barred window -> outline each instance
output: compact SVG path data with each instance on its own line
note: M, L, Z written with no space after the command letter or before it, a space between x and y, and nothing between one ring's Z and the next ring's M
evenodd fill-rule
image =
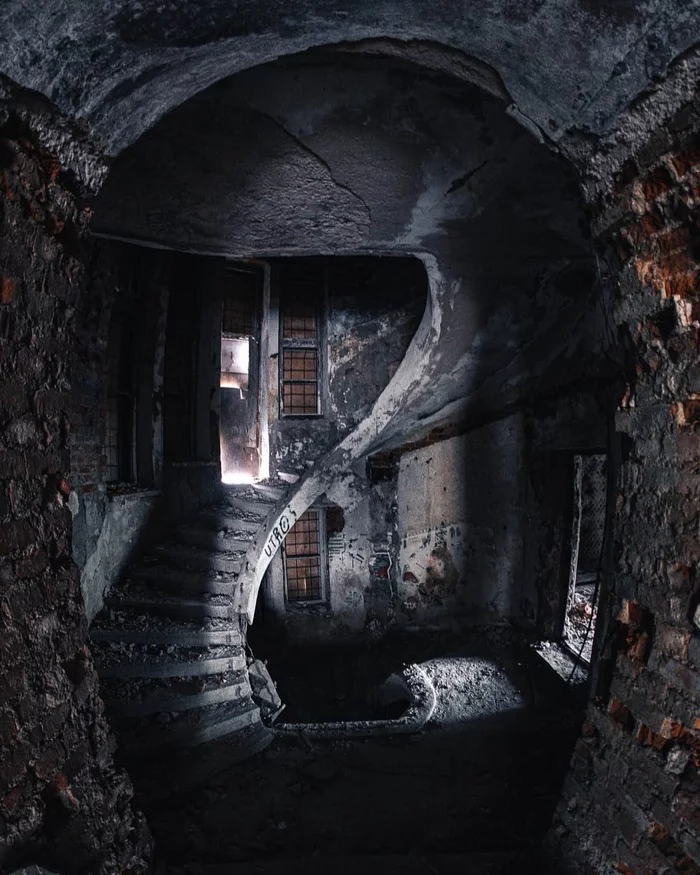
M323 510L315 509L306 512L299 518L291 529L284 543L284 566L287 598L288 602L320 601L324 598L325 554L323 547L323 533L324 527Z
M281 373L281 411L283 416L320 415L320 339L318 306L308 300L310 292L306 283L288 283L284 298L290 303L283 302L282 314Z
M223 296L222 327L222 334L239 337L255 335L256 311L258 295L258 276L255 272L248 270L232 270L227 273L229 280Z

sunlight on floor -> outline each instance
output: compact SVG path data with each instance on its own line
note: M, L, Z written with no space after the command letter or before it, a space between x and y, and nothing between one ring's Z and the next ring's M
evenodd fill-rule
M222 483L229 485L245 485L257 482L256 478L244 471L231 470L222 474Z
M443 656L422 663L422 667L428 676L436 692L436 708L430 723L444 727L455 726L489 716L522 709L526 704L526 697L504 666L491 659L469 656Z

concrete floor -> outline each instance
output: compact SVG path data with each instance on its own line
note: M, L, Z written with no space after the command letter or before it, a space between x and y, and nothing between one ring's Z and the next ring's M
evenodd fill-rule
M241 872L245 875L356 871L392 873L459 873L543 872L537 853L553 812L581 719L576 704L544 681L510 649L497 652L482 643L450 650L448 658L434 656L424 662L438 690L438 706L428 727L418 736L336 742L315 742L278 737L264 753L232 767L216 769L216 748L206 752L212 766L208 780L166 799L140 798L157 842L157 867L160 872L195 873ZM337 719L339 712L356 713L359 697L339 693L334 687L334 709L321 701L323 716L313 712L311 697L294 705L304 719ZM326 654L325 674L341 679L348 654ZM288 662L298 670L305 661L299 652ZM376 654L375 665L391 658L388 652ZM298 687L296 680L287 686L287 692ZM305 687L319 695L316 684ZM282 692L285 679L277 674Z

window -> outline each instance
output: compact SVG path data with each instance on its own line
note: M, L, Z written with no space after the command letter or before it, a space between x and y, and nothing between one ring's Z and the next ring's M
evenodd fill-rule
M251 271L238 270L230 272L231 282L223 298L222 334L242 337L255 335L256 313L256 306L258 290L258 279L257 274Z
M130 337L125 327L126 319L118 313L112 317L108 345L106 416L105 453L107 461L107 482L128 482L133 479L134 471L133 457L134 411L134 398L132 386L131 349Z
M292 281L288 280L285 284L282 309L281 348L281 413L285 416L307 416L320 414L320 342L318 299L320 290L315 282Z
M323 509L311 509L302 515L291 529L284 543L284 566L287 602L305 602L322 601L324 597L326 570L326 561L324 545L325 535L325 515Z

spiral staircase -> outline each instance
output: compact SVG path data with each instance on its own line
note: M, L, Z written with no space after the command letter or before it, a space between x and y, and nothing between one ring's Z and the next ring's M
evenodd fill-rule
M108 597L90 632L107 711L111 718L123 756L131 760L189 748L224 738L230 755L243 758L264 748L274 735L264 722L250 680L251 655L247 652L246 631L253 619L259 590L265 571L297 518L334 484L353 477L352 464L376 449L402 416L415 417L416 402L433 393L428 377L439 356L443 309L455 290L435 276L430 285L431 296L422 321L398 369L363 421L292 486L280 480L248 486L222 486L222 500L202 510L193 522L176 528L169 540L156 546L126 573Z

